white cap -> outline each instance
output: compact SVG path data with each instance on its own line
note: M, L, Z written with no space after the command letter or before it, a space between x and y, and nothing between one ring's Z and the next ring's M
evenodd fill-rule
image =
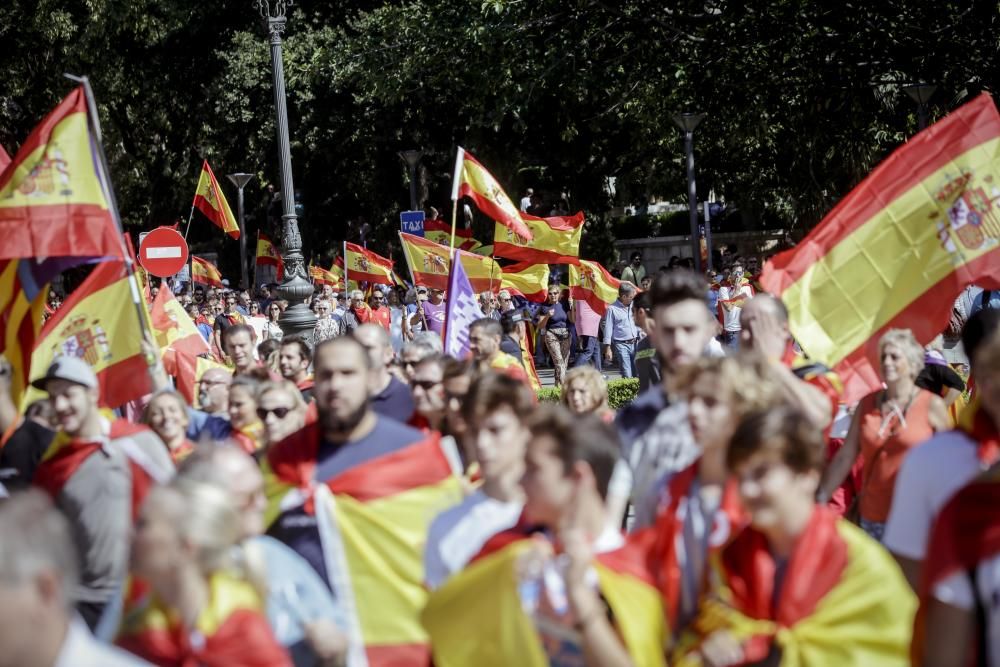
M49 380L59 379L71 382L90 388L98 388L99 384L96 375L90 365L81 358L74 356L58 356L52 362L44 376L32 382L32 386L45 392Z

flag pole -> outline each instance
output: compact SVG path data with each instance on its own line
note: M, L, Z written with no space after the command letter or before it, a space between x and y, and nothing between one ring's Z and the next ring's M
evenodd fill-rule
M452 193L451 199L453 204L452 211L450 247L453 250L455 246L455 242L457 215L457 204L459 193L461 169L464 161L464 148L458 147L456 155L456 162L453 174Z
M83 85L88 109L88 122L92 136L95 140L95 146L99 159L97 167L100 172L100 179L108 199L110 211L118 230L124 263L133 303L143 337L149 344L154 340L144 313L145 305L142 301L131 256L126 245L123 226L114 190L110 178L110 172L103 144L103 138L95 98L88 77L68 74L64 77ZM146 357L146 361L150 370L156 365L157 360Z
M343 291L347 291L349 288L349 273L347 257L347 244L346 239L343 243L343 254L342 254L344 274L344 282ZM348 298L348 303L350 300Z
M257 232L255 250L255 258L253 274L253 283L252 287L255 289L258 284L257 281L258 276L257 271L258 262L257 262L259 246L259 241L260 233L258 228ZM251 290L251 294L253 293Z

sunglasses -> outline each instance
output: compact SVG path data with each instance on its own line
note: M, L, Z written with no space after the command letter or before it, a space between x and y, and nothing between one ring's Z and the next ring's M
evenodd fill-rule
M430 390L437 386L441 385L441 382L426 380L424 381L414 380L410 382L414 388L419 387L425 390Z
M258 418L262 421L266 420L267 416L272 413L279 419L283 419L294 409L287 407L280 407L269 409L258 407L256 411Z

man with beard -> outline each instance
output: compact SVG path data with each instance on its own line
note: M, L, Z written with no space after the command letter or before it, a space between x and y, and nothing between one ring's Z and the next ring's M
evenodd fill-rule
M263 469L267 480L269 533L295 550L327 581L337 600L352 600L348 627L358 628L364 646L352 644L349 662L363 658L362 650L383 660L395 657L401 665L427 661L428 647L412 638L425 597L421 574L419 545L424 543L429 523L438 510L461 500L457 452L444 449L437 434L426 434L373 411L370 398L375 382L372 360L364 346L352 337L340 337L322 342L314 351L314 395L319 419L270 449ZM399 591L390 606L383 606L383 590Z

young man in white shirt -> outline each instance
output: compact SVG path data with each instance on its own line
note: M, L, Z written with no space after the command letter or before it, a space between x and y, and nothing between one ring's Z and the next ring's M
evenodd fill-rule
M743 304L748 299L754 296L753 289L747 280L743 266L738 263L733 265L727 281L720 287L718 305L722 317L723 333L723 341L726 347L736 350L739 346L741 329L740 316Z

